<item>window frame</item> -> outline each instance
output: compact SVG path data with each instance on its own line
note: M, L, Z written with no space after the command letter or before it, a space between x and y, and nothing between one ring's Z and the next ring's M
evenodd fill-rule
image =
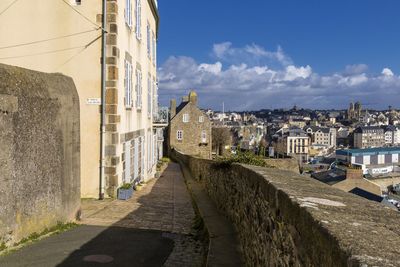
M183 113L182 119L183 123L189 123L190 122L190 118L189 113L185 113L184 115Z
M136 19L136 30L135 28L136 34L136 38L140 41L142 39L141 32L141 0L136 0L136 7L135 11Z
M125 21L126 25L130 28L132 28L133 21L132 18L132 0L125 0Z
M124 79L125 95L125 107L128 108L132 108L133 104L132 89L132 65L129 61L125 60L125 75Z
M183 130L177 130L176 137L178 141L182 141L183 139Z
M136 92L136 107L137 109L141 109L142 107L142 75L141 70L137 69L136 70L136 88L135 86Z

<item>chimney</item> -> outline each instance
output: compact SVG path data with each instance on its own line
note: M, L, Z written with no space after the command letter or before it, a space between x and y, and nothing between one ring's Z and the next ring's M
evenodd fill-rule
M189 101L189 97L187 96L183 96L182 99L182 103L190 102Z
M197 96L196 92L192 90L189 94L189 101L196 106L197 106Z
M170 102L170 119L172 119L176 114L176 101L175 99L171 99Z

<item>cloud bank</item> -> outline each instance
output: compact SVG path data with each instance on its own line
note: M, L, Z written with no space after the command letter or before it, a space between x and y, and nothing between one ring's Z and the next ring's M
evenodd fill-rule
M259 45L253 44L239 48L233 47L232 43L226 42L213 45L211 56L213 62L204 62L200 63L191 57L179 56L172 56L167 59L158 70L160 99L162 104L167 105L170 98L178 98L187 93L189 89L195 89L199 94L201 107L219 109L223 101L229 110L252 110L264 108L270 108L289 107L295 104L301 107L314 108L342 108L347 106L350 101L359 100L367 104L372 108L384 108L390 105L397 107L400 100L400 77L387 67L383 68L381 73L375 74L369 72L367 64L347 65L344 70L328 75L321 75L313 71L312 66L297 66L279 45L275 51L269 51Z

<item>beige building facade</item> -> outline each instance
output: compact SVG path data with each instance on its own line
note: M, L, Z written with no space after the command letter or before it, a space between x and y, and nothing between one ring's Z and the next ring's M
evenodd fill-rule
M60 72L73 78L79 94L81 123L81 197L98 197L101 190L106 196L114 196L117 188L123 183L144 181L154 176L158 154L157 129L153 127L153 119L157 113L158 101L156 65L156 52L159 17L156 0L132 0L120 1L112 0L106 1L106 40L105 115L104 156L102 160L100 155L101 117L101 102L102 92L101 88L102 28L102 1L88 0L39 0L19 1L5 0L0 2L0 10L10 6L0 17L0 35L8 38L0 38L0 62L45 72ZM104 172L102 183L100 183L101 162L103 162Z
M303 163L308 161L309 156L310 138L303 130L299 129L289 129L281 133L281 135L273 142L274 149L278 156L290 156L298 159L299 163Z

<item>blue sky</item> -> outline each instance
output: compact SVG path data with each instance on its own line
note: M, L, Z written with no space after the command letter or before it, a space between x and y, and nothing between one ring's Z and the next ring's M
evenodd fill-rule
M375 108L385 108L390 104L397 107L400 99L400 52L400 17L398 13L400 9L400 1L392 0L309 0L241 1L233 0L203 1L159 0L159 6L161 18L158 52L161 103L165 105L170 97L179 97L189 89L193 88L199 91L200 101L202 107L219 108L223 100L228 108L240 110L266 108L289 107L295 104L305 107L328 108L345 108L349 101L359 100Z

